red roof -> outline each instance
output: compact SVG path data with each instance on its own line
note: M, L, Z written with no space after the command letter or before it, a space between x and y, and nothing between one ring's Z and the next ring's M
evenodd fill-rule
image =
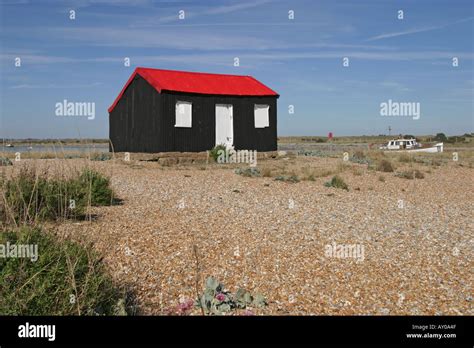
M129 85L137 74L143 78L159 92L164 91L170 91L201 94L239 96L279 96L276 92L266 86L254 78L250 76L217 74L179 71L137 67L114 102L107 111L112 111Z

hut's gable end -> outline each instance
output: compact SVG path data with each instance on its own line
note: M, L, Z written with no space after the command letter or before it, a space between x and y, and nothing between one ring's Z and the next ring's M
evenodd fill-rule
M161 111L161 96L147 81L137 74L123 93L120 99L110 113L109 120L109 127L110 139L113 145L113 150L117 152L122 152L126 151L135 152L154 152L158 151L160 142L159 135L162 129L160 113Z

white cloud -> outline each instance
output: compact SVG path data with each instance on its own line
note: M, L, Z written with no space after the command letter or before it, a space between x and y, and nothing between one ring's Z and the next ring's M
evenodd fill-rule
M428 26L417 28L413 28L408 30L396 32L382 34L375 36L374 36L366 40L367 41L375 41L383 39L391 38L396 37L425 32L429 31L442 29L449 26L469 21L473 19L474 17L469 17L467 18L461 19L453 22L435 26Z
M397 92L409 92L414 90L412 89L407 87L403 84L398 82L392 81L382 81L384 82L380 82L379 84L381 87L391 89Z
M206 12L205 10L204 14L211 14L209 15L218 14L222 14L234 12L252 8L263 5L270 2L270 0L261 0L257 1L247 2L242 3L238 3L231 5L220 6L212 8L209 8Z
M378 35L370 38L365 41L374 41L383 39L390 38L407 35L417 33L429 31L439 29L440 29L444 26L434 26L430 27L427 27L410 29L405 31L395 32Z
M0 60L5 61L9 61L13 64L15 58L19 57L21 59L22 63L41 64L67 63L72 63L80 61L76 58L65 57L57 56L52 56L36 54L23 54L19 52L15 54L13 53L8 53L0 54Z
M253 0L255 1L243 2L238 2L233 4L214 7L209 7L203 10L199 11L194 11L183 6L176 9L174 14L167 16L157 18L153 18L146 20L140 20L140 22L136 24L132 24L132 27L155 26L159 24L174 22L178 21L178 10L185 10L185 19L200 17L231 13L253 8L263 5L270 2L272 0Z
M59 89L80 88L89 88L99 86L104 84L100 82L93 82L95 83L85 84L69 84L71 85L57 84L52 83L44 84L23 84L15 85L8 87L11 89Z
M179 49L190 50L223 50L256 49L260 47L270 47L275 43L271 40L235 34L224 34L214 31L204 30L188 32L183 28L175 28L161 29L157 31L121 28L85 27L81 28L45 28L46 34L59 40L66 37L70 41L82 42L89 45L95 45L113 47L134 47L157 48Z
M275 63L283 61L289 61L303 59L341 59L345 57L368 60L383 61L432 60L437 60L450 59L455 53L446 51L420 51L412 52L372 51L344 51L326 50L318 52L292 52L274 51L262 53L247 53L239 54L241 65L246 67L262 65L270 62ZM130 55L131 60L133 65L144 65L163 62L187 64L195 66L196 64L211 65L232 66L234 54L226 52L207 53L177 54L143 55L134 56ZM115 56L83 58L77 58L60 56L36 55L29 54L21 56L24 61L29 64L85 63L93 62L102 63L123 63L123 57ZM474 52L456 52L456 56L466 60L474 60ZM13 58L17 55L9 53L10 54L0 54L0 60L13 62Z

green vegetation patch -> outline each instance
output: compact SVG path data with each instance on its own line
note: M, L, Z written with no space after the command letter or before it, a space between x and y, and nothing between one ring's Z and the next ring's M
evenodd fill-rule
M205 314L210 315L220 315L238 309L246 309L247 307L260 308L267 306L267 302L264 296L260 294L253 295L247 290L240 288L233 294L225 289L224 285L220 283L213 277L209 277L206 281L206 287L203 293L196 301L196 306L202 309Z
M5 157L0 157L0 166L6 166L13 165L12 161L9 158Z
M214 159L214 160L216 163L218 159L220 155L220 154L225 153L227 148L226 147L225 145L217 145L209 151L209 156Z
M333 176L332 179L324 184L327 187L331 187L343 189L347 191L349 190L349 188L342 178L337 175L335 176Z
M257 177L261 176L261 173L259 169L255 167L250 167L248 168L238 168L234 170L235 174L241 175L247 177Z
M31 223L41 220L52 220L74 218L78 218L84 215L88 206L96 206L109 205L113 203L113 192L108 178L97 172L90 169L86 169L70 178L56 178L48 177L46 173L36 174L35 170L25 167L20 169L19 173L11 178L0 181L4 194L0 202L0 216L6 223Z
M37 228L25 227L20 229L8 230L0 234L0 252L9 253L13 250L28 247L30 257L16 257L1 255L0 260L0 315L123 315L129 313L125 292L119 289L109 277L101 260L92 249L71 241L61 240ZM37 259L33 258L35 247Z
M417 169L415 170L411 170L403 171L395 173L395 176L398 177L408 179L422 179L424 178L424 174L420 171Z

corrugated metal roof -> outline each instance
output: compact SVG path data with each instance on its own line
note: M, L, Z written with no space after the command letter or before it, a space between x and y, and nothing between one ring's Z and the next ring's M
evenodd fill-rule
M128 86L137 74L143 78L159 92L163 91L171 91L198 94L218 95L239 96L279 96L276 92L266 86L251 76L233 75L193 72L146 68L138 67L131 76L114 102L107 111L111 112L122 96Z

